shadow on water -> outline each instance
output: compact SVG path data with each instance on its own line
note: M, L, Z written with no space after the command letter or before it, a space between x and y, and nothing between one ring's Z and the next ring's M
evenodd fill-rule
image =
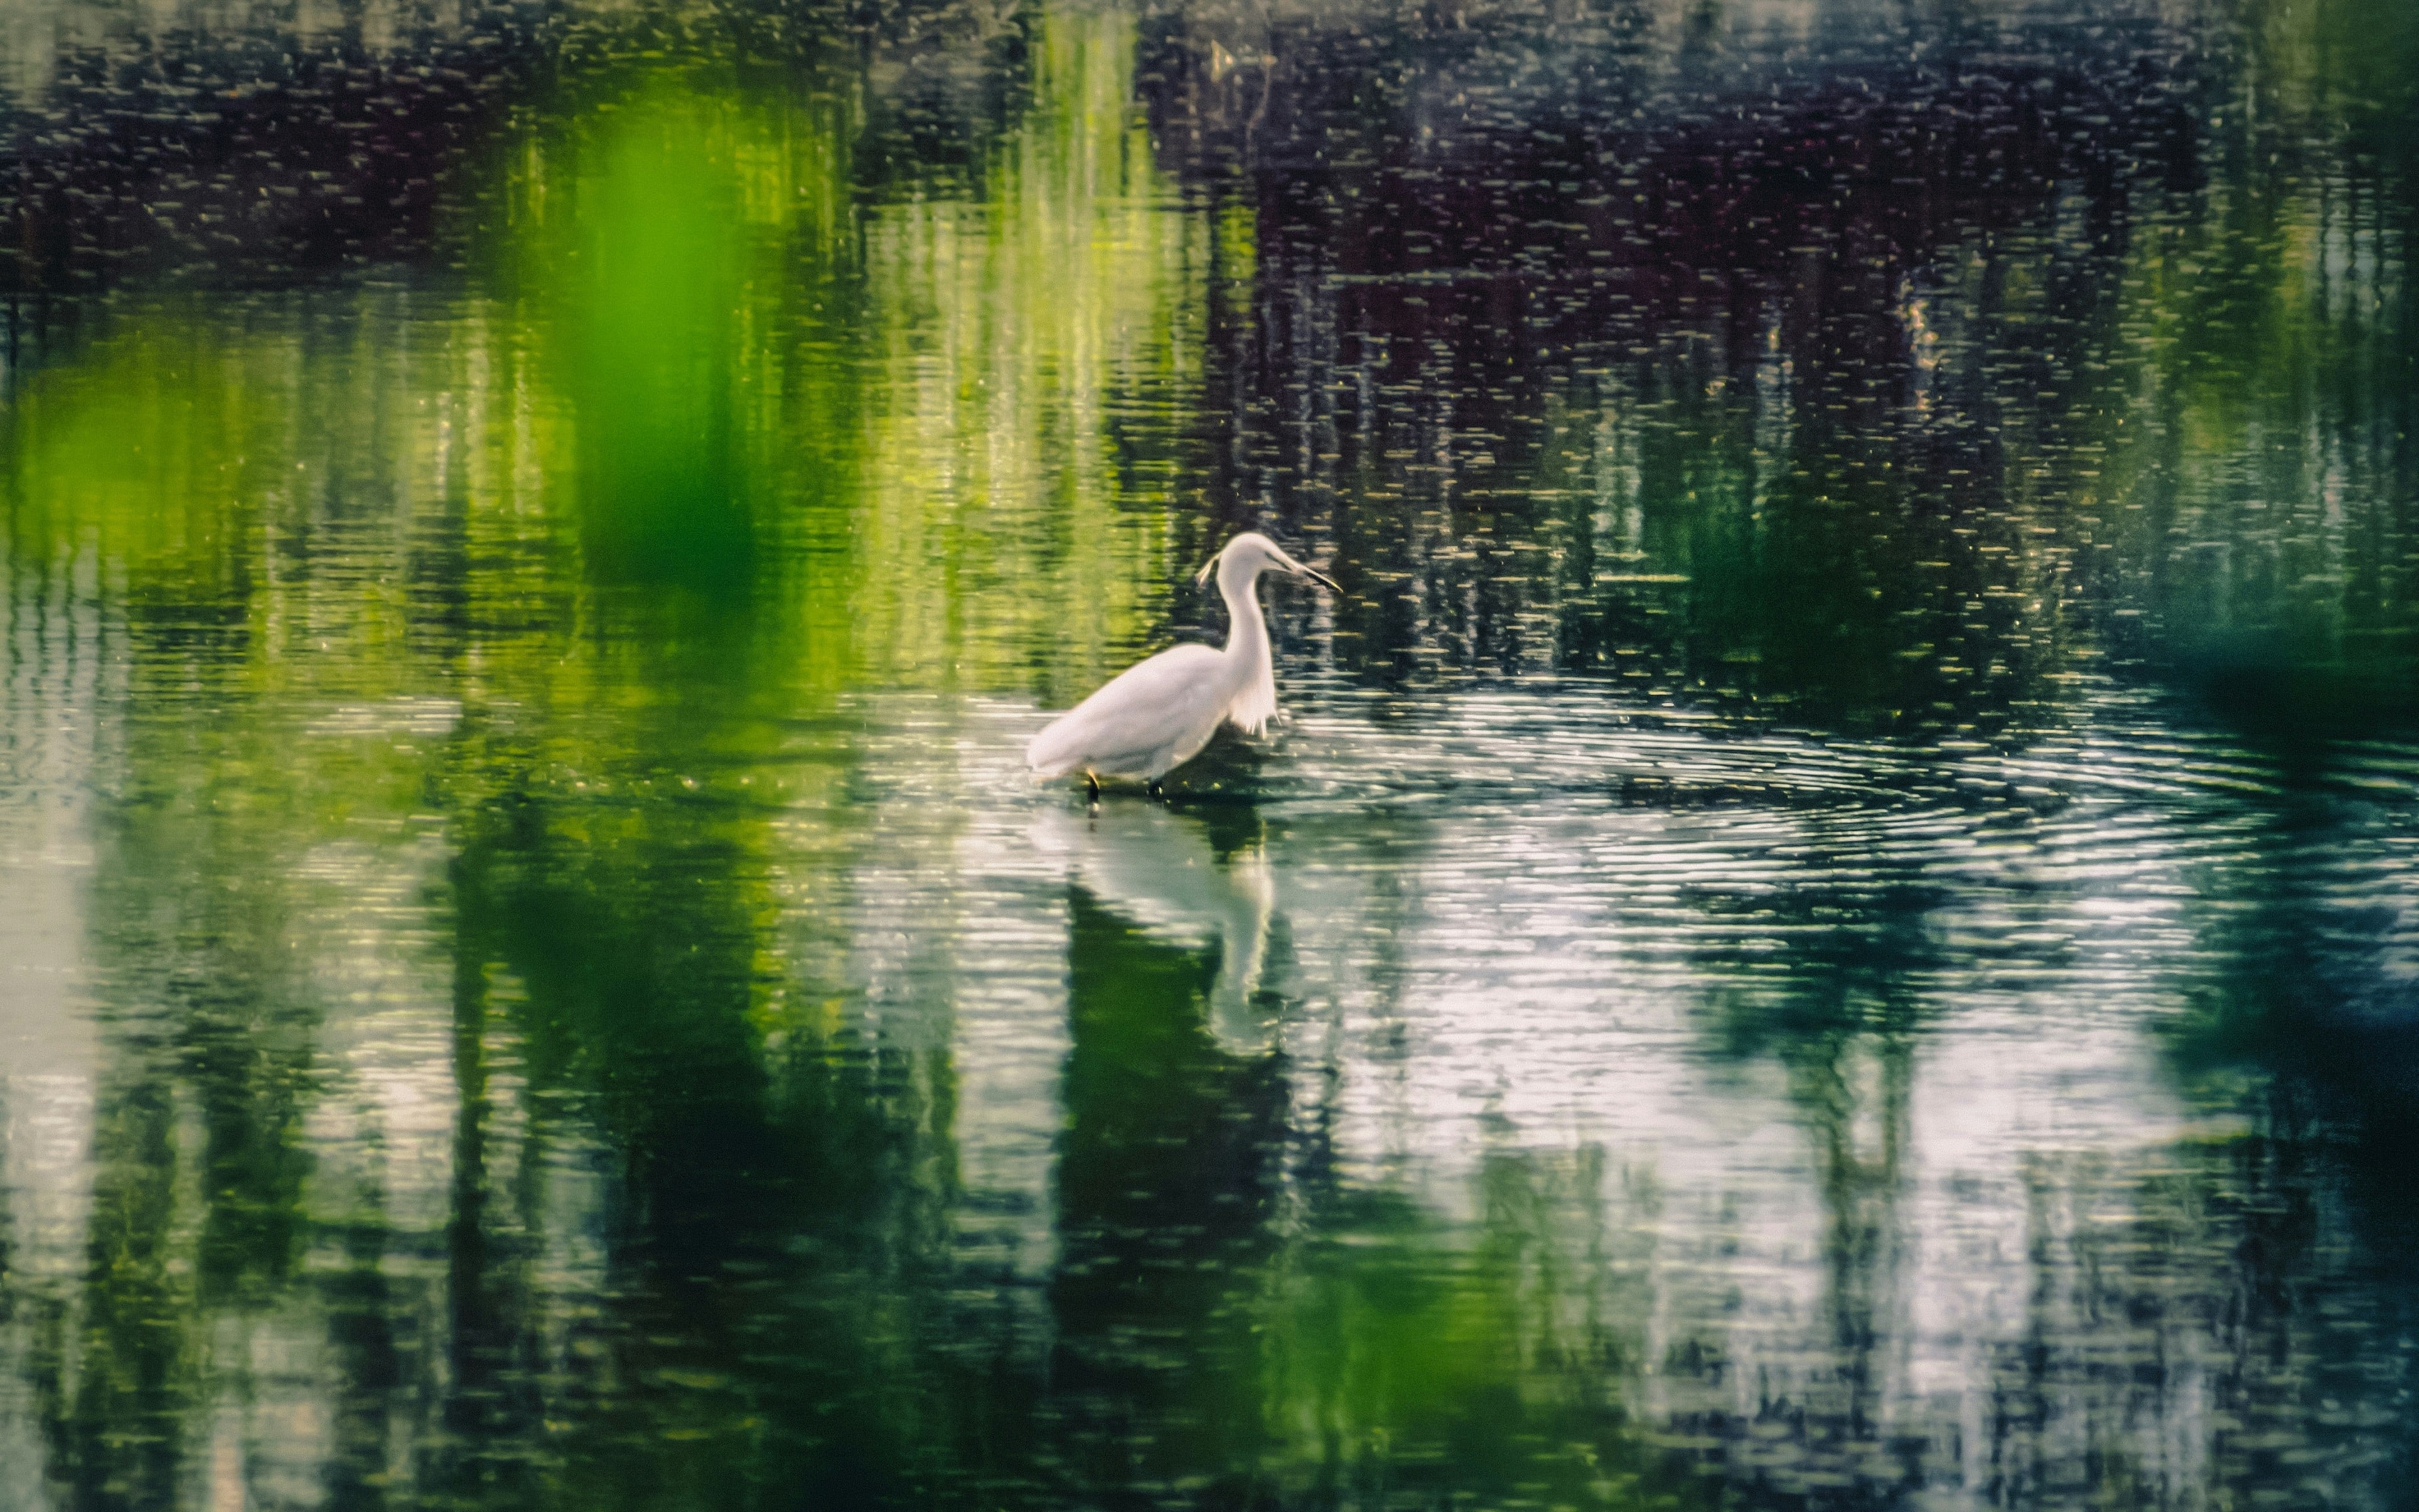
M2419 904L2397 856L2381 848L2377 815L2365 806L2326 792L2306 775L2266 805L2243 851L2214 866L2206 887L2199 961L2188 982L2193 1011L2176 1032L2176 1049L2191 1064L2212 1067L2241 1058L2278 1069L2355 1127L2373 1125L2379 1153L2395 1164L2419 1131Z
M1942 18L1913 45L1851 7L1819 8L1817 66L1747 19L1711 25L1720 65L1693 62L1668 12L1647 7L1498 18L1488 30L1372 31L1344 18L1174 17L1157 45L1174 85L1152 97L1171 152L1253 218L1262 309L1217 324L1231 408L1284 419L1221 437L1207 461L1228 524L1271 517L1334 541L1353 595L1338 616L1338 663L1389 686L1449 683L1548 666L1606 671L1639 693L1831 728L1936 739L2018 735L2057 717L2065 686L2099 674L2206 689L2258 725L2408 729L2414 651L2408 592L2409 305L2396 294L2409 147L2382 125L2406 107L2412 31L2398 8L2371 4L2253 11L2193 33L2242 67L2275 108L2248 116L2171 51L2111 41L2158 34L2150 15L2047 16L2014 47ZM1215 56L1254 59L1219 78Z
M691 816L654 812L619 838L583 818L512 814L454 863L460 951L456 1081L466 1088L455 1160L452 1409L453 1482L501 1504L542 1490L595 1505L672 1496L721 1501L783 1484L804 1501L885 1492L917 1455L891 1396L859 1389L868 1380L897 1380L919 1331L917 1277L941 1264L932 1143L947 1128L946 1070L836 1035L767 1064L762 1025L767 1010L765 861L726 817L703 808ZM485 1101L481 1056L499 1036L491 1016L508 1026L532 1089L593 1123L619 1155L604 1224L607 1306L571 1325L580 1343L565 1356L538 1294L547 1229L541 1213L482 1215L482 1201L507 1201L511 1184L480 1160L484 1126L507 1111ZM557 1447L533 1464L528 1447L543 1440ZM511 983L511 1000L497 1002L490 982Z

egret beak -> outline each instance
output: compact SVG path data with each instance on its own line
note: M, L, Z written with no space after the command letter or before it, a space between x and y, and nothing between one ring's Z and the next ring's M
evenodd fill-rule
M1308 579L1332 592L1341 594L1342 589L1334 580L1323 574L1302 563L1280 549L1275 552L1280 564L1294 575Z

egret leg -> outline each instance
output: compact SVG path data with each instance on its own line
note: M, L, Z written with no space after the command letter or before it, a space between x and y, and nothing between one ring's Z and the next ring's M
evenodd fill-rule
M1087 798L1091 802L1097 804L1101 794L1101 788L1095 774L1086 769Z
M1155 779L1148 782L1147 789L1148 795L1151 798L1163 801L1164 795L1162 784Z

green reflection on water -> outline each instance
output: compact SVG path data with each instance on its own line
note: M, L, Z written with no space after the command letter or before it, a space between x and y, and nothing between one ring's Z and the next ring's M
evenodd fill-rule
M1005 688L1085 680L1156 630L1170 473L1148 445L1198 368L1185 287L1202 232L1165 208L1132 113L1132 21L1053 12L1040 23L1034 103L971 203L903 201L843 235L845 116L692 73L620 82L510 147L497 290L335 290L282 303L148 302L26 387L10 417L11 597L41 603L93 571L122 611L105 696L133 711L99 777L116 804L91 892L107 1066L96 1110L94 1214L80 1273L43 1299L33 1371L56 1482L93 1504L167 1504L223 1459L264 1487L292 1435L223 1408L279 1390L228 1336L278 1337L328 1364L324 1489L347 1505L413 1496L478 1504L727 1504L753 1486L892 1495L947 1445L926 1441L917 1314L942 1310L936 1206L947 1193L948 1059L868 1047L841 1013L848 940L779 924L844 882L853 741L832 701L850 687ZM381 999L450 1001L448 1032L357 1082L329 1017L379 1033ZM437 1091L452 1101L439 1149L331 1135L396 1099ZM562 1275L564 1240L609 1240L613 1274ZM599 1137L618 1171L609 1199L587 1185ZM838 815L806 834L773 815ZM441 1153L442 1192L417 1188Z
M1035 51L1031 116L994 149L978 199L912 196L871 212L865 231L871 355L886 378L865 439L876 465L864 481L854 519L871 563L863 610L881 645L867 675L886 685L1030 689L1067 703L1164 635L1170 523L1180 450L1201 381L1200 285L1207 275L1208 227L1172 204L1132 102L1134 34L1132 17L1106 10L1082 19L1045 11Z
M686 76L621 85L507 150L509 239L494 292L338 291L257 311L155 301L29 386L13 414L9 567L31 598L96 563L124 612L112 697L132 709L107 769L115 809L91 888L106 1068L95 1112L93 1218L76 1274L26 1299L51 1476L87 1504L173 1504L225 1469L272 1493L283 1456L338 1504L733 1504L776 1487L844 1502L1234 1476L1297 1486L1454 1484L1441 1455L1482 1450L1490 1485L1525 1484L1529 1339L1467 1347L1508 1308L1502 1262L1438 1260L1410 1205L1387 1207L1385 1257L1364 1288L1353 1243L1312 1236L1271 1299L1280 1066L1220 1048L1203 1020L1219 960L1149 942L1079 894L1049 1356L1064 1389L1045 1414L996 1387L1039 1344L966 1314L948 1259L953 1074L946 1050L886 1047L855 1021L844 933L784 926L846 887L861 757L834 701L851 687L1077 690L1163 630L1177 427L1199 381L1201 281L1251 267L1250 222L1173 210L1132 108L1132 22L1116 12L1043 18L1030 116L997 147L978 197L881 206L855 240L838 234L844 117ZM1599 1394L1542 1456L1565 1482L1626 1441ZM306 1356L316 1451L242 1403L293 1398L259 1350ZM362 1033L402 1035L400 1063L345 1071ZM1185 1254L1153 1236L1196 1209L1219 1215Z
M1406 1183L1342 1176L1255 1025L1289 1009L1260 941L1174 946L1106 895L1071 888L1045 1262L969 1273L956 1255L971 1158L942 972L874 1026L861 964L908 924L866 899L868 868L905 850L953 865L948 821L912 842L875 801L893 772L851 695L1009 694L1063 702L1168 632L1176 551L1208 544L1189 470L1211 314L1241 321L1262 266L1250 208L1180 205L1135 115L1132 18L1051 10L1036 21L1031 93L963 195L920 190L852 206L850 110L704 71L615 79L506 144L505 223L488 276L449 291L362 285L277 301L136 301L75 361L33 378L8 419L12 603L111 602L93 706L109 714L88 942L104 1057L92 1112L93 1202L71 1272L23 1283L24 1363L55 1479L87 1504L173 1504L232 1463L269 1499L283 1473L341 1504L742 1504L753 1499L1044 1504L1146 1486L1177 1496L1428 1502L1459 1490L1621 1506L1709 1499L1646 1431L1630 1383L1658 1364L1719 1359L1719 1339L1647 1326L1668 1297L1606 1234L1653 1243L1654 1193L1610 1221L1598 1152L1490 1152L1461 1222ZM2239 487L2232 460L2300 424L2329 371L2404 393L2364 221L2248 163L2218 219L2142 238L2090 338L2106 390L2008 491L2029 508L1985 519L1949 464L1877 444L1780 379L1761 406L1684 369L1650 382L1601 375L1557 398L1530 522L1567 544L1562 647L1607 670L1674 641L1703 692L1754 694L1815 723L1924 735L2024 724L2084 654L2053 590L2100 539L2099 503L2138 500L2105 530L2126 571L2154 575L2177 656L2251 635L2292 665L2407 666L2410 599L2388 580L2401 535L2303 535L2321 555L2176 566L2171 537L2256 538L2226 511L2400 486L2392 445L2324 404L2320 429L2354 441L2315 469L2285 448L2259 490ZM1925 924L1937 897L1802 888L1772 909L1787 971L1715 1001L1706 1034L1740 1060L1776 1057L1814 1154L1828 1337L1861 1423L1902 1177L1919 980L1954 967ZM2048 249L1951 270L1943 340L2013 350ZM1173 814L1136 851L1236 874L1266 837ZM2142 1226L2219 1252L2230 1231L2163 1196Z
M1055 1230L1063 1246L1048 1289L1055 1327L1048 1452L1078 1499L1137 1492L1389 1506L1459 1495L1550 1496L1578 1506L1713 1505L1713 1491L1667 1460L1624 1407L1622 1379L1645 1350L1637 1284L1604 1248L1601 1151L1582 1151L1574 1163L1511 1151L1486 1164L1473 1195L1475 1221L1452 1224L1399 1191L1333 1180L1317 1134L1287 1134L1291 1095L1284 1058L1256 1053L1218 999L1246 946L1233 935L1206 952L1159 939L1079 885L1069 892L1071 1047L1061 1090L1068 1119L1057 1148ZM1179 819L1119 841L1172 864L1210 837ZM1217 864L1233 875L1251 870L1257 842L1246 837Z

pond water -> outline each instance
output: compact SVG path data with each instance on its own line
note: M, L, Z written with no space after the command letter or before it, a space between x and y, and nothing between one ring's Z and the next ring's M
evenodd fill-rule
M2419 15L2400 0L1485 0L1426 7L448 0L21 0L0 23L0 1507L2396 1508L2419 1485ZM1287 718L1267 739L1225 738L1155 801L1030 780L1025 738L1130 659L1224 625L1192 571L1240 527L1267 529L1343 585L1266 584Z

